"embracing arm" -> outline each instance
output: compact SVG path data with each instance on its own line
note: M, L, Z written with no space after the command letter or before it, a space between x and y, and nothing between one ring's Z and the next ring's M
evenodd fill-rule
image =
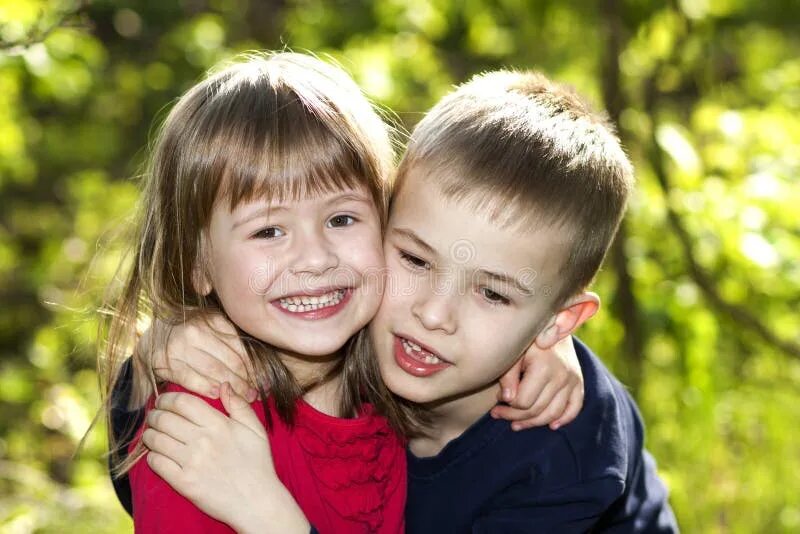
M206 401L185 393L163 393L156 402L156 408L148 414L143 440L151 452L147 456L147 468L170 486L169 490L184 496L196 507L196 514L204 516L203 512L231 526L238 532L255 532L308 533L311 527L294 499L278 478L274 468L267 434L261 421L246 400L235 394L227 383L223 383L221 390L221 406L213 407ZM220 412L223 407L230 417Z
M584 380L571 335L566 337L548 349L541 349L533 342L524 355L500 380L500 388L497 399L506 403L497 405L491 413L494 418L504 419L512 421L512 430L521 430L538 426L548 425L554 430L571 422L581 410L584 398Z

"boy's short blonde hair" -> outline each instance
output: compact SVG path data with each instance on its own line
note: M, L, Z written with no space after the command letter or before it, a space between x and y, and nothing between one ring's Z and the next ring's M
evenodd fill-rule
M440 101L416 127L397 175L396 194L410 168L424 179L435 180L447 198L465 202L501 225L520 231L543 227L563 231L570 252L562 268L561 284L555 299L555 306L588 286L598 270L618 228L634 179L631 165L605 115L597 114L570 88L553 82L537 72L497 71L476 76Z

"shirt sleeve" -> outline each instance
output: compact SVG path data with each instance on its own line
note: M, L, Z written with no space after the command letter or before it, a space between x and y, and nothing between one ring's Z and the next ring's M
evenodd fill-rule
M625 483L617 477L608 476L541 493L536 486L528 484L516 484L493 500L493 505L473 523L472 530L473 534L496 533L525 533L536 532L583 533L591 530L611 503L623 493Z
M133 364L129 358L123 365L119 377L114 386L111 396L111 406L110 415L111 431L115 440L120 446L117 457L121 463L128 457L128 445L133 438L137 429L141 426L144 416L144 408L131 411L127 409L132 392L133 382ZM132 497L129 478L127 474L111 480L118 499L129 515L133 515ZM114 455L108 455L109 473L113 467Z

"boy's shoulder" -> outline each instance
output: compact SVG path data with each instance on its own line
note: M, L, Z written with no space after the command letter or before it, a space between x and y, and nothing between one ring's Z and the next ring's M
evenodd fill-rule
M504 428L507 452L515 456L521 461L536 464L542 475L551 475L562 482L579 484L595 480L605 479L625 482L631 470L631 461L642 454L644 430L640 414L633 400L624 387L585 344L574 338L574 345L584 378L584 404L582 410L573 422L555 431L542 427L513 433L503 421L497 421L498 425Z
M630 461L641 455L644 443L644 426L638 408L627 390L602 362L583 342L574 337L574 346L584 378L584 406L573 422L558 430L572 451L575 463L583 478L610 476L624 480L628 478L632 468Z

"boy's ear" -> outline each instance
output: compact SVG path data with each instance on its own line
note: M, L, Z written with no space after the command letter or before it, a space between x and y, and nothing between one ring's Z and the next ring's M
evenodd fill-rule
M556 314L552 316L550 320L537 336L535 340L537 347L543 350L547 350L569 335L590 318L598 311L600 304L599 296L591 292L584 292L569 299Z
M195 292L203 296L208 296L211 292L213 288L206 260L207 256L207 239L203 231L199 244L197 256L194 258L192 272L192 282Z

